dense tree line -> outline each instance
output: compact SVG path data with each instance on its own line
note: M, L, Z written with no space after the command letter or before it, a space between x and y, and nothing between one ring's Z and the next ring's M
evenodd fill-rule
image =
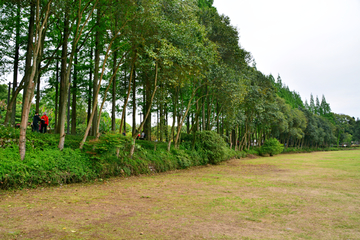
M23 159L25 155L26 125L35 112L47 111L50 118L50 123L55 133L59 133L59 150L63 149L67 134L80 134L84 136L81 147L89 135L99 137L101 133L113 131L131 133L134 143L139 132L144 131L147 140L165 141L176 146L180 144L181 134L191 134L195 138L197 131L212 130L225 137L231 146L238 150L261 144L268 138L275 137L287 146L308 147L328 146L360 139L359 121L346 115L333 114L323 95L321 103L311 95L309 104L302 101L300 95L283 84L279 75L276 81L272 75L266 76L257 69L251 54L240 47L238 30L230 23L228 16L219 15L211 0L151 0L147 1L131 0L63 0L59 1L45 0L2 0L0 5L2 34L0 38L1 61L0 66L2 78L11 73L13 77L11 95L0 111L4 125L13 125L20 121L20 154ZM1 97L7 96L7 85L0 92ZM126 120L128 115L133 116L129 126Z

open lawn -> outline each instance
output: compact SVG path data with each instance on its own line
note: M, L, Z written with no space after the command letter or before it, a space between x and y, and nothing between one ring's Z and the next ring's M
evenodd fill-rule
M4 191L0 192L0 239L360 239L360 150L353 151L323 152L300 154L287 154L265 158L231 160L216 166L199 167L150 176L123 178L115 178L90 184L80 184L32 190Z

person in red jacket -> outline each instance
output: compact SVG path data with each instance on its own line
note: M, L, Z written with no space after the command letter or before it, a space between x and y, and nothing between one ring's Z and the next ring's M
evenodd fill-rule
M41 131L42 133L46 133L48 124L49 124L49 120L47 114L46 116L46 112L44 112L42 118L41 116L41 120L43 120L42 122Z

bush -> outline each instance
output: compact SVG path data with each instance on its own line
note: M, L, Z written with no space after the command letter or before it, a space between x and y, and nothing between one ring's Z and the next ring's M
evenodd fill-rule
M224 140L220 135L213 131L200 131L202 132L197 132L196 139L196 144L195 146L196 150L201 152L203 156L207 159L210 164L217 164L224 160L225 160L226 154L226 144Z
M259 150L259 153L263 156L268 154L271 156L276 155L282 152L284 148L284 146L275 138L271 138L266 140Z
M15 127L6 127L2 125L0 125L0 138L9 139L15 139L19 138L20 132L20 130L18 129L13 128Z

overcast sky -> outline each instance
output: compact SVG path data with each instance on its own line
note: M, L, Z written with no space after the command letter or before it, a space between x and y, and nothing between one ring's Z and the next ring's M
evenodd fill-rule
M360 119L360 0L268 0L214 0L214 5L220 14L224 14L230 17L232 25L238 28L240 35L240 45L252 54L256 62L258 70L267 75L271 73L276 78L279 73L283 83L289 86L290 90L294 90L300 94L303 100L307 99L309 101L311 93L321 101L322 95L324 95L333 112L346 114Z

